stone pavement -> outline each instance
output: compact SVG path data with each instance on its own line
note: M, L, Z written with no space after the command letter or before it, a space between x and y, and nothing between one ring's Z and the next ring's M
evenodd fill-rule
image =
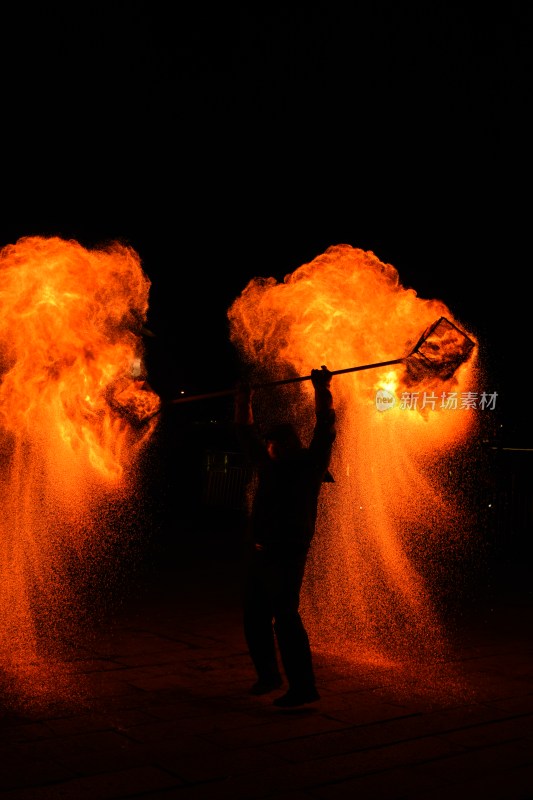
M316 653L317 679L322 698L317 704L290 711L274 709L271 696L255 698L246 694L253 677L241 632L238 581L239 564L232 549L225 554L208 539L181 559L168 551L143 577L130 597L95 634L80 644L68 665L85 698L79 703L16 709L4 693L0 722L0 795L8 800L105 800L113 798L141 798L145 800L261 800L337 800L357 797L366 800L458 800L469 797L487 800L531 800L533 796L533 603L530 583L521 581L531 565L518 558L498 585L471 604L454 630L453 667L468 690L460 695L445 690L426 693L414 684L398 691L395 675L337 661Z

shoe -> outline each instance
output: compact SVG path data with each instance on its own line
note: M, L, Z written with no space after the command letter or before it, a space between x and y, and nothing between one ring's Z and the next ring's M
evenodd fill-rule
M251 695L258 696L270 693L282 687L283 682L281 677L278 678L269 680L262 680L260 679L252 685L249 692Z
M318 691L314 688L310 689L300 690L289 689L286 693L273 701L273 705L277 707L286 708L295 707L315 702L321 699Z

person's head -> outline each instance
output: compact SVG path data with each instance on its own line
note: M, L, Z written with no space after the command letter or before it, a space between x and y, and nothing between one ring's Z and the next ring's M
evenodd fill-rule
M295 428L291 423L286 422L284 423L279 423L271 427L265 434L265 440L268 452L270 457L275 460L279 460L290 456L302 449L303 445Z

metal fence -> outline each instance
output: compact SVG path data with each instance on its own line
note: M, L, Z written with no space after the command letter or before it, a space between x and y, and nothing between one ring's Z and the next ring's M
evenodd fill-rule
M207 451L205 455L205 466L203 499L205 506L238 510L244 508L246 503L247 490L250 474L243 461L241 453L216 451Z
M512 547L515 543L530 549L533 545L533 449L525 448L510 448L488 447L485 469L491 480L484 487L483 498L490 530L495 541Z
M533 547L533 450L507 450L494 447L486 450L479 466L478 481L478 499L479 509L486 537L501 546L512 548L516 545ZM251 473L240 453L215 450L205 452L203 476L203 504L208 507L235 510L244 510L248 502Z

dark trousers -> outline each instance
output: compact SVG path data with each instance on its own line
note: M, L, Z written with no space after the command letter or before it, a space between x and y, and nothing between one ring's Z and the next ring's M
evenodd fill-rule
M244 607L243 612L244 632L249 651L259 679L268 681L280 675L275 644L276 638L284 671L291 689L302 690L314 688L315 683L309 639L299 612L300 592L306 564L307 550L294 552L261 550L254 549L250 554L244 589Z

